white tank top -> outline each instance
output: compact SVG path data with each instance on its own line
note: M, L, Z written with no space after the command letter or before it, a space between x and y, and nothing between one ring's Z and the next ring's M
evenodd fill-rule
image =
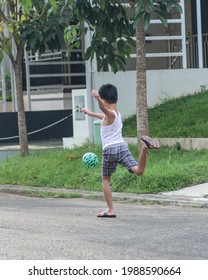
M115 111L113 111L115 114L115 118L114 122L110 125L105 126L104 124L103 126L103 119L101 122L101 133L102 145L103 149L107 147L108 146L115 145L113 144L125 143L125 142L122 136L122 129L123 125L121 117L121 115L118 111L118 115Z

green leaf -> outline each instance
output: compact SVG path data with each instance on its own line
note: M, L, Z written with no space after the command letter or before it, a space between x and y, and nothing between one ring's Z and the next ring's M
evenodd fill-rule
M148 28L150 23L150 13L145 13L144 18L144 30L145 32Z
M86 52L84 58L85 60L92 59L93 59L94 53L94 49L91 47L89 47Z
M49 0L50 3L53 7L55 11L57 10L58 6L56 0Z
M125 48L125 44L123 40L121 39L117 42L117 46L120 53L123 53Z
M125 55L128 57L130 57L132 53L132 49L129 45L125 45Z
M136 47L136 43L135 40L130 37L127 37L128 44L132 46L132 47Z
M71 26L66 27L64 31L64 39L65 39L67 43L73 43L77 38L79 34L77 26L73 25L69 25Z
M157 3L159 6L159 10L162 12L166 12L167 14L167 3L164 2L166 1L158 1Z
M134 21L134 25L135 27L140 24L141 24L141 21L142 23L144 13L142 12L140 13L136 16L136 17Z
M126 63L126 59L123 57L119 55L116 56L118 61L120 65L125 65Z
M175 6L175 7L179 13L183 13L182 7L180 6L181 5L177 3L173 5Z
M135 12L136 16L142 12L143 14L144 12L144 8L145 0L140 0L139 2L138 0L135 6Z
M147 1L146 5L149 11L152 11L154 6L154 1L150 0L147 0Z
M2 50L0 50L0 64L3 60L3 56L4 58Z
M157 15L158 19L160 19L163 25L166 27L168 26L167 18L165 17L163 13L158 12Z
M30 14L30 9L31 11L32 5L33 5L32 0L20 0L18 1L19 3L22 7L24 11L28 14Z

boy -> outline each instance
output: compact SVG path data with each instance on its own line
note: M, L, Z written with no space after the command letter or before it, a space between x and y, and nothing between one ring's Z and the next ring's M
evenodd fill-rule
M101 123L101 134L103 154L102 165L102 185L107 205L107 210L98 214L97 213L97 217L104 218L115 218L116 216L113 208L111 188L110 187L110 179L112 174L116 169L117 163L121 164L127 168L129 172L134 173L138 176L142 175L145 169L148 149L160 149L160 143L147 136L141 137L141 147L138 162L136 161L129 150L127 145L122 136L122 125L123 127L121 116L117 109L117 102L118 98L117 89L114 85L110 84L104 84L99 90L99 92L95 90L92 91L92 96L97 100L99 107L103 113L96 113L92 112L86 108L83 108L83 112L88 115L102 120Z

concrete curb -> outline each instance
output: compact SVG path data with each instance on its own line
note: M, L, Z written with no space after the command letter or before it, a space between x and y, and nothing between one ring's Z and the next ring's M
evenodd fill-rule
M208 208L208 198L193 196L184 196L160 194L142 194L118 193L113 192L113 199L122 201L135 202L144 203L165 205L180 206L195 207L199 207ZM5 193L21 194L25 195L29 192L34 193L41 192L52 192L56 193L56 192L60 193L61 192L67 194L76 194L83 198L100 199L104 199L102 192L85 191L72 189L62 189L58 188L38 187L27 186L7 185L0 185L0 192Z
M208 149L208 138L157 138L160 142L162 147L168 147L170 148L175 146L178 144L180 144L181 149L186 150L197 150ZM29 147L30 150L46 149L57 148L63 148L63 144L59 141L56 143L52 142L39 144L30 144ZM0 146L0 150L2 151L6 150L15 151L19 151L21 146L17 145L11 145L13 144L5 146ZM125 141L129 144L137 144L137 138L131 137L124 137Z
M157 138L160 142L162 147L173 147L178 144L180 144L181 149L186 150L197 150L208 149L208 138ZM129 137L125 138L126 142L130 144L136 144L137 142L137 138L127 138Z

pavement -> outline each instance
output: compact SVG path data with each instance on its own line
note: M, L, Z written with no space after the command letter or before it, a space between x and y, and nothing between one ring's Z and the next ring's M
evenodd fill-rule
M187 206L194 207L201 207L208 208L208 183L204 183L184 188L179 190L159 193L157 194L144 194L122 193L114 192L112 197L116 200L119 200L136 202L169 205ZM16 185L0 185L0 192L25 194L28 192L32 193L39 192L47 192L45 191L60 193L76 194L78 197L87 198L99 199L103 199L103 192L95 192L78 190L43 187L22 186ZM5 156L13 156L11 155L19 150L19 146L4 146L0 148L0 160ZM38 145L38 149L52 148L53 145L44 144L42 145ZM37 144L29 146L30 149L37 149ZM61 143L57 143L56 147L60 145L61 147Z

